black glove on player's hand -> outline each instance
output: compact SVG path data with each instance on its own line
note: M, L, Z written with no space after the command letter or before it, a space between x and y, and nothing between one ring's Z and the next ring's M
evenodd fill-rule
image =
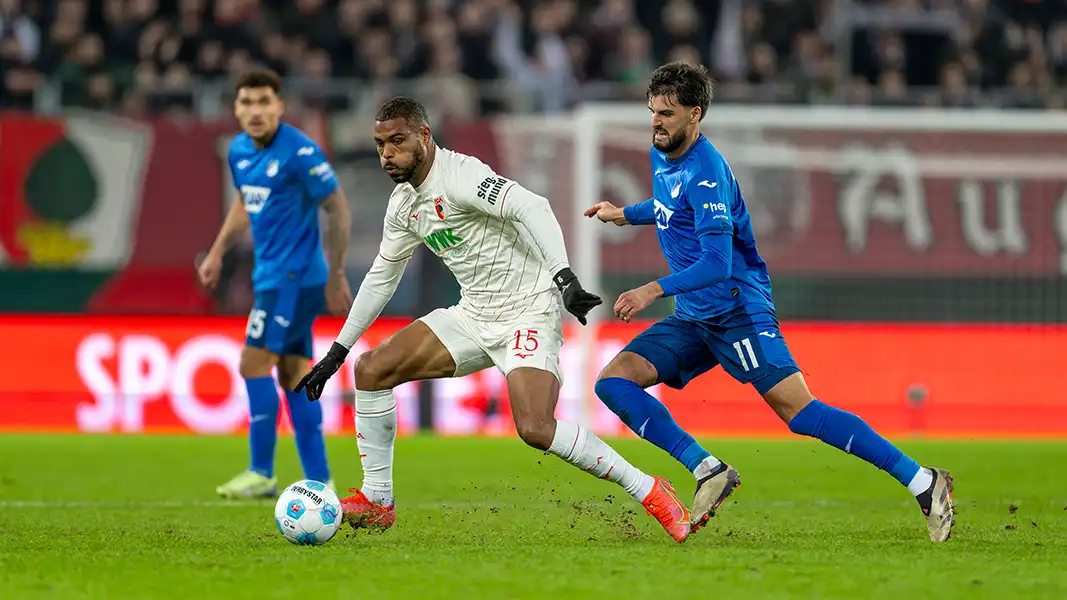
M349 350L339 343L334 342L325 357L320 360L297 384L294 391L299 392L304 390L309 401L315 401L320 398L326 383L329 379L344 363L348 354Z
M561 292L566 310L576 317L583 326L587 324L586 316L591 309L603 303L601 298L583 289L577 278L570 268L564 268L554 276L553 280Z

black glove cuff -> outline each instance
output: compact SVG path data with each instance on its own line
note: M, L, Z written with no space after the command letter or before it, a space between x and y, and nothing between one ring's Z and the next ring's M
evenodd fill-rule
M343 361L347 356L349 352L349 349L339 343L335 341L331 346L328 352L328 355L335 356L339 358Z
M553 280L557 287L561 292L572 282L577 280L577 278L569 267L565 267L553 276Z

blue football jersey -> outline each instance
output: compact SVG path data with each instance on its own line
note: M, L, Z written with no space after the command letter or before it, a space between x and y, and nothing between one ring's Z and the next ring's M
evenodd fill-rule
M765 262L758 253L749 214L739 186L728 164L708 139L701 135L682 157L672 159L653 147L650 154L653 176L653 205L659 242L672 273L683 271L699 260L702 254L700 237L711 235L732 235L731 277L725 281L702 289L682 293L675 297L675 313L682 317L698 320L711 320L744 306L749 313L774 312L770 280Z
M318 215L319 203L336 190L338 183L333 168L319 147L298 128L282 123L269 146L258 150L247 133L237 134L230 146L228 160L235 187L240 191L251 225L254 246L255 264L252 278L254 291L271 290L294 284L304 287L326 284L328 272L323 250Z

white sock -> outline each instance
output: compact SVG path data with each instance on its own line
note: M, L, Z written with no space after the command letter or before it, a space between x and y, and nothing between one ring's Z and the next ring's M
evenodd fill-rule
M388 506L393 504L393 490L392 473L393 451L397 427L396 403L391 390L376 391L372 392L357 390L355 425L357 433L357 445L359 450L364 476L361 491L373 502Z
M908 490L915 496L918 496L927 490L933 482L933 476L929 469L925 468L920 468L916 475L912 479L907 486Z
M713 456L709 456L700 463L693 472L694 475L698 481L710 475L715 469L719 468L722 463L720 460Z
M640 503L650 493L654 485L654 479L633 466L620 456L617 452L596 436L579 425L558 420L555 433L549 452L561 458L565 461L599 478L613 481L622 487L632 497Z

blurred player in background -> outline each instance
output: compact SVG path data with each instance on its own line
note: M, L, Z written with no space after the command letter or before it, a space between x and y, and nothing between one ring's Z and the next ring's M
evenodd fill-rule
M377 317L394 292L414 249L422 243L439 256L453 273L461 287L460 304L424 316L360 357L356 367L357 441L364 471L363 487L342 501L345 517L355 527L387 528L395 522L392 464L397 418L393 388L408 381L463 376L495 365L506 377L516 429L522 440L600 478L612 480L643 505L678 542L684 541L690 530L689 513L666 480L644 474L583 426L554 419L560 384L559 354L562 341L561 307L573 314L584 325L587 312L602 301L584 290L569 267L562 231L547 200L500 176L478 159L435 146L423 105L409 98L394 98L380 107L374 133L382 167L397 184L388 202L380 253L361 285L348 320L330 351L300 383L310 398L318 398L328 378L342 365L351 347Z
M225 498L273 497L278 490L273 468L280 400L272 371L277 366L278 381L285 391L297 448L306 478L332 484L324 444L321 407L292 390L308 370L313 350L312 323L325 304L334 315L346 314L351 304L351 290L343 272L351 222L347 202L332 168L320 148L298 128L279 122L284 110L279 77L271 71L255 69L242 74L237 81L235 112L243 131L230 144L228 162L240 200L232 206L211 249L198 268L202 284L212 289L219 280L223 255L235 241L251 227L255 257L253 287L256 298L249 320L240 365L241 376L245 379L250 406L250 431L251 467L216 489ZM329 216L326 232L329 262L324 259L319 222L320 206Z
M737 381L751 384L796 434L811 436L887 471L917 498L934 542L948 540L953 525L952 478L946 470L923 468L870 428L861 418L814 399L780 332L766 265L757 250L748 211L729 165L698 129L712 98L712 82L704 68L674 62L656 70L647 89L653 132L653 199L621 209L603 201L587 210L585 215L618 225L656 224L658 237L672 274L621 295L613 307L616 317L628 322L659 297L675 296L675 312L637 336L601 373L595 388L598 396L627 426L677 459L696 475L697 489L692 512L693 530L701 528L740 482L738 471L709 453L676 424L666 407L643 389L662 382L677 389L719 364Z

